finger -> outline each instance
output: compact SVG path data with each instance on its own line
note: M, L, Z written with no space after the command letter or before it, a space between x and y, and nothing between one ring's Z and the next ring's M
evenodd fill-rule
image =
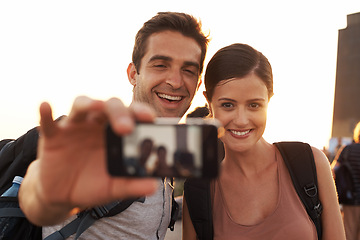
M122 135L130 133L133 129L135 125L135 120L132 113L130 112L129 108L126 107L120 99L114 98L112 98L105 102L105 106L106 112L113 130L117 133Z
M77 122L84 121L88 118L88 115L92 112L97 112L95 111L102 112L103 110L103 102L98 100L95 100L85 96L81 96L76 98L74 102L68 118L69 121Z
M113 196L117 199L133 197L145 196L154 193L158 186L157 180L153 178L147 178L139 179L141 178L135 179L136 178L131 179L121 178L115 178L112 190Z
M101 124L103 124L108 121L106 120L108 119L105 113L100 111L95 111L88 113L87 117L87 121L94 123Z
M54 135L56 130L57 129L53 119L51 106L46 102L42 102L39 109L40 113L40 128L41 134L47 137L50 137Z
M156 115L154 111L149 105L142 103L137 102L133 102L130 106L130 109L134 116L137 121L142 122L153 122L155 119Z

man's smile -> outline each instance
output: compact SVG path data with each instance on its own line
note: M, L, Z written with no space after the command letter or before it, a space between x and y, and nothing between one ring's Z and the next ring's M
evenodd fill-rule
M176 101L180 101L184 98L181 96L170 95L163 93L156 93L159 98L167 100L171 102Z

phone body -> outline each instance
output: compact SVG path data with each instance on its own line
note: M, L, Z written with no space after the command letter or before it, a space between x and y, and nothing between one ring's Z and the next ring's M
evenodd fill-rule
M219 167L219 147L218 130L220 126L216 120L193 119L185 124L178 124L175 120L162 118L153 123L138 123L131 135L119 136L113 132L109 125L106 129L106 145L108 172L114 176L137 177L168 177L187 178L191 177L200 178L214 178L218 175Z

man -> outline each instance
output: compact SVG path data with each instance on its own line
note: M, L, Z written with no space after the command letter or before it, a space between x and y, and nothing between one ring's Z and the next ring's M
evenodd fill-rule
M166 180L158 179L131 179L111 177L107 172L105 155L104 128L108 122L117 134L122 135L132 132L136 121L152 122L155 117L181 117L187 110L201 82L200 77L207 48L208 39L201 31L201 24L188 14L167 12L160 13L145 23L136 36L132 60L127 69L128 78L133 87L133 101L128 109L119 99L113 98L107 101L101 101L79 96L74 102L69 116L58 121L53 121L50 104L44 103L40 105L40 135L37 160L30 165L19 192L19 199L21 207L28 218L37 225L53 225L69 220L74 213L87 208L108 203L121 198L148 195L143 202L135 202L123 212L113 217L100 219L81 235L80 239L163 239L170 219L171 188ZM45 236L60 226L42 228Z

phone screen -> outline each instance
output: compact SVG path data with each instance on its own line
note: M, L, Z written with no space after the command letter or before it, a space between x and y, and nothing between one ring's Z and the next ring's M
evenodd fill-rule
M217 127L210 124L193 125L177 124L138 124L133 132L128 136L120 137L113 133L110 127L107 128L106 138L107 140L107 153L108 167L110 174L117 176L126 176L143 177L147 176L174 177L194 177L199 178L204 177L211 178L216 176L218 171L218 150Z

